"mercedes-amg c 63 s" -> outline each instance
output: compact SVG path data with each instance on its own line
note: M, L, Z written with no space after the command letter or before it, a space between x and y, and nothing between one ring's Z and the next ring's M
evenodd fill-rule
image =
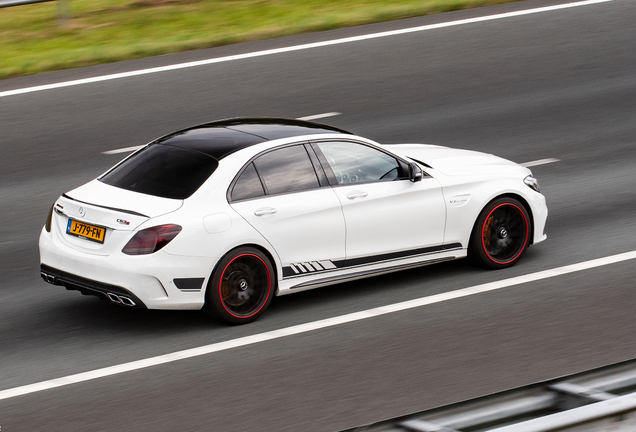
M501 268L516 264L528 246L543 241L548 210L536 180L528 168L488 154L425 144L382 145L334 127L304 121L268 118L244 118L212 122L171 133L144 146L96 179L61 195L52 207L40 237L41 276L49 283L101 297L125 306L155 309L203 309L209 314L233 323L251 322L262 314L275 296L469 256L486 267Z

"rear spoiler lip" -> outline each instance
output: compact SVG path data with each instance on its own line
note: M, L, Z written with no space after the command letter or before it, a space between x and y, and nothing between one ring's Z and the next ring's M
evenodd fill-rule
M144 217L149 219L151 217L144 214L139 213L134 211L117 208L110 207L86 202L79 200L76 199L69 196L65 193L64 192L61 196L67 199L85 204L110 210L125 213L134 215Z

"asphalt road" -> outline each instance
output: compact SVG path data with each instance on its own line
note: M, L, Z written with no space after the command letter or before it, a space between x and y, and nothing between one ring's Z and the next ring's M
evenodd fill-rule
M617 0L610 2L456 26L22 94L0 97L0 266L0 391L7 389L351 313L636 250L636 2ZM219 118L256 115L300 117L329 112L342 113L323 121L382 142L425 142L490 152L521 163L554 157L560 161L533 167L549 203L548 241L531 248L520 265L501 271L486 271L459 261L277 298L261 320L246 326L230 327L207 320L201 313L130 310L46 284L39 279L37 239L50 205L61 193L94 178L122 157L101 152L140 144L179 128ZM0 400L1 431L151 431L334 431L455 402L636 357L636 308L634 259L577 272L124 373ZM500 6L41 75L0 81L0 92L127 71L527 9L565 2L531 0Z

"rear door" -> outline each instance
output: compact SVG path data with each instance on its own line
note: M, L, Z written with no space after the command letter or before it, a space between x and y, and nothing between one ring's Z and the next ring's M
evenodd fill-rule
M331 261L343 259L345 255L345 224L339 199L329 185L312 149L304 144L295 144L264 153L245 166L229 190L231 207L267 239L277 252L284 268L285 276L315 272L332 268Z

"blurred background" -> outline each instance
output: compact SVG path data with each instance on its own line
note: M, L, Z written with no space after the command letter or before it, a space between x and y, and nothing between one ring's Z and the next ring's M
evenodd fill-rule
M10 77L178 52L224 45L385 21L507 2L511 0L235 0L0 0L0 79Z
M385 306L636 251L636 1L587 2L571 8L564 0L528 0L501 4L457 0L413 1L207 0L61 0L48 2L0 8L0 305L0 392L108 367ZM53 202L62 194L96 177L127 155L125 150L175 130L213 120L237 116L308 117L326 115L317 120L384 143L429 143L493 153L519 163L530 163L549 205L547 241L530 248L519 265L500 271L485 271L462 260L275 298L265 316L248 326L231 327L211 321L198 312L131 310L44 283L39 274L38 237ZM600 265L475 295L61 387L0 399L1 431L175 431L330 431L346 429L519 387L635 358L636 305L634 261L610 261ZM394 31L393 35L255 56L245 54ZM171 66L202 60L200 65L176 70Z

